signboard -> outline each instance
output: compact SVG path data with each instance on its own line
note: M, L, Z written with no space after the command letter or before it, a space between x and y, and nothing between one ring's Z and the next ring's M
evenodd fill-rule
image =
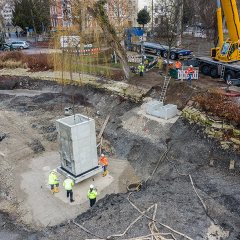
M61 48L80 48L80 36L61 36L60 39Z

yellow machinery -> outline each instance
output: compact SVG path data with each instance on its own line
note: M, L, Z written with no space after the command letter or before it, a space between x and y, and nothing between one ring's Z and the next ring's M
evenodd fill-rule
M211 49L211 55L212 59L228 63L240 60L240 24L238 11L237 7L236 0L217 0L217 14L218 28L218 32L219 40L218 47L214 48ZM224 15L228 32L229 37L228 39L224 41L223 29L223 25L222 20L223 20L222 15Z

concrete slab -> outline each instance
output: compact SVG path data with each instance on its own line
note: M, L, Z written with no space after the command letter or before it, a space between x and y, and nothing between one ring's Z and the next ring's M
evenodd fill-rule
M139 180L136 176L133 169L126 160L109 159L109 173L106 177L102 177L102 173L97 175L80 183L75 185L73 189L75 202L74 203L70 203L66 196L66 193L62 185L64 179L63 175L59 177L60 181L60 192L56 194L52 195L47 182L49 173L53 169L59 165L60 157L57 152L51 152L32 159L28 169L21 174L22 180L20 185L21 190L24 194L24 201L19 205L22 212L22 220L28 224L32 224L36 227L41 227L54 225L73 218L85 211L89 208L89 202L87 198L87 194L90 184L94 184L98 191L99 196L98 196L97 200L104 197L107 194L122 192L126 192L126 185L131 182L134 182Z
M140 110L136 113L139 115L141 115L149 119L157 122L162 124L163 125L167 124L172 123L172 124L176 122L181 114L181 111L178 110L177 112L177 116L174 117L170 119L164 119L153 116L146 113L143 109L138 109Z

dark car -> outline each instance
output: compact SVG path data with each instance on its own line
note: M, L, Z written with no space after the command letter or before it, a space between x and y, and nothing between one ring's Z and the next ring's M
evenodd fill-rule
M4 43L0 45L0 50L3 51L12 51L13 49L12 45L10 44Z

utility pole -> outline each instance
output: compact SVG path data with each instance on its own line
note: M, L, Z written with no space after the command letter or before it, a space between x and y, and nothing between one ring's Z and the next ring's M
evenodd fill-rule
M0 47L5 41L5 37L4 24L4 20L1 14L0 16Z
M154 0L152 0L152 24L151 31L153 36L153 20L154 22L153 17L154 13L153 15L154 7Z
M182 43L182 31L183 31L182 27L183 11L183 0L176 0L176 5L178 9L177 12L178 10L178 17L177 32L178 36L177 37L177 47L181 45Z

